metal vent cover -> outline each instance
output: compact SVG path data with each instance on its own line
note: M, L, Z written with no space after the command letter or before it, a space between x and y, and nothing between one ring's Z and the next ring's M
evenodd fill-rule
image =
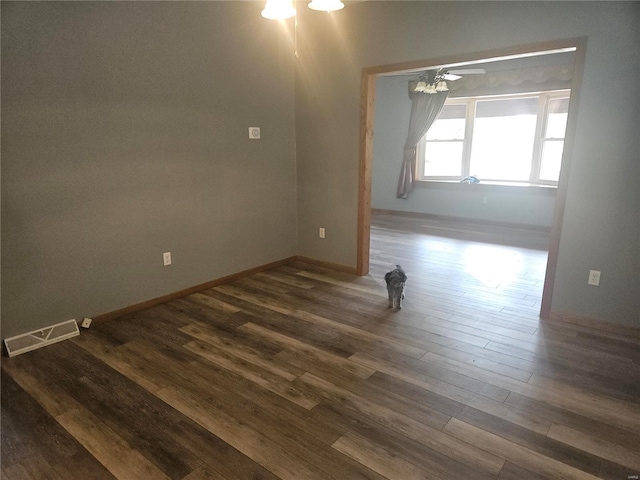
M17 355L76 336L80 334L78 326L74 318L63 322L12 337L4 340L8 355L10 357Z

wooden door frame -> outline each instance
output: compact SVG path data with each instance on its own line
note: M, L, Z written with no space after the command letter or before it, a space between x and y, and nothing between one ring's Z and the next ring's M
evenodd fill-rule
M372 169L376 78L379 74L432 68L441 65L480 63L489 59L511 58L517 56L526 56L533 53L575 48L574 61L574 70L571 87L571 95L561 168L556 198L542 299L540 317L544 319L549 318L551 311L551 303L555 278L571 163L577 120L578 105L583 73L587 42L586 37L579 37L545 42L474 53L363 68L361 79L361 118L360 141L357 242L357 259L356 270L358 275L366 275L369 271Z

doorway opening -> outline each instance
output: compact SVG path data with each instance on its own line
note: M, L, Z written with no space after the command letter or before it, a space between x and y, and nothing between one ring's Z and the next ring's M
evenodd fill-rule
M553 290L570 167L582 75L586 46L585 38L552 41L536 44L448 57L365 68L362 73L359 190L357 268L358 275L365 275L369 272L371 223L374 120L376 101L376 84L378 77L441 69L442 68L476 67L493 62L500 62L573 51L573 70L570 82L571 97L569 103L565 137L551 229L540 311L540 318L548 318L551 311L551 299Z

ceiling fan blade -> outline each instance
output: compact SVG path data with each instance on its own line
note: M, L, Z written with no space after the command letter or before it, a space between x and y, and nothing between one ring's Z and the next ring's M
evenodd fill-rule
M461 78L463 78L459 75L448 73L442 75L443 78L448 81L454 81L459 79Z
M395 76L393 77L400 76L421 76L426 74L426 72L422 71L415 71L413 72L398 72L400 73L392 72L386 75L386 76ZM384 77L385 75L386 74L382 74Z
M487 70L480 68L476 68L478 69L457 69L449 70L448 73L463 75L468 74L485 74Z

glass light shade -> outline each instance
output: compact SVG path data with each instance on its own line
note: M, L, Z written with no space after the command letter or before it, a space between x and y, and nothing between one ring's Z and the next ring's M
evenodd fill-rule
M419 81L414 89L414 92L421 92L426 93L427 89L427 86L425 81Z
M312 0L308 5L308 7L314 10L325 11L329 12L330 11L335 11L344 8L344 5L341 0Z
M434 85L433 84L429 84L426 89L425 92L431 94L436 93L436 89Z
M437 83L435 90L438 92L448 91L449 90L447 85L445 81L443 80L442 80Z
M261 14L264 18L277 20L281 20L293 17L295 14L295 9L292 0L267 0L264 9Z

